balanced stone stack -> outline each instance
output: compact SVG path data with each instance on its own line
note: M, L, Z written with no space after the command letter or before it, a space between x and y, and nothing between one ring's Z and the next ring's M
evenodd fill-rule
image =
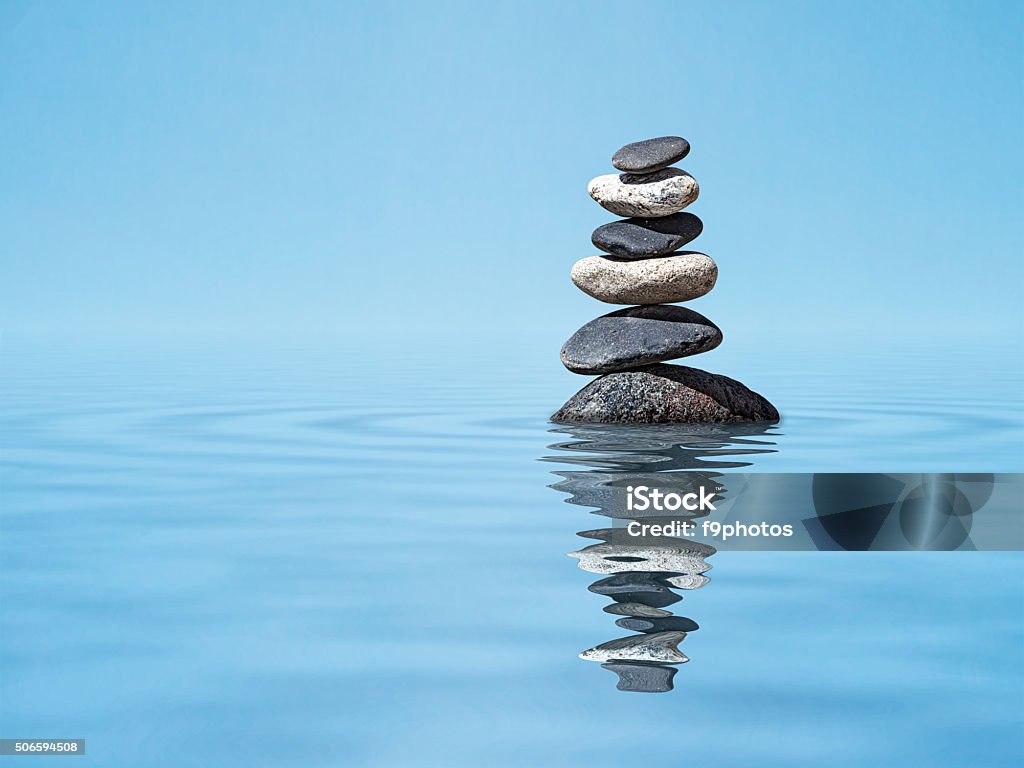
M597 227L592 236L593 245L605 253L582 259L573 266L571 277L576 286L592 297L611 304L636 305L604 315L584 325L563 346L560 359L569 370L583 375L601 375L568 400L551 418L559 422L621 422L632 423L778 421L779 413L767 400L734 379L693 368L663 363L708 351L722 343L722 331L703 315L674 303L692 300L711 292L719 275L716 263L704 253L678 250L702 233L702 220L682 210L697 199L699 188L695 178L672 165L687 156L691 145L681 137L662 137L626 145L613 154L612 165L623 173L598 176L589 183L589 195L609 212L627 218Z

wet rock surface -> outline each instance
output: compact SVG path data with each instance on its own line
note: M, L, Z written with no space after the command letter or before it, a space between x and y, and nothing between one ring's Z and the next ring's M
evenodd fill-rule
M607 374L587 385L562 406L551 418L556 422L649 423L683 422L734 422L741 421L774 422L779 420L778 411L763 397L734 379L689 367L659 364L636 370Z

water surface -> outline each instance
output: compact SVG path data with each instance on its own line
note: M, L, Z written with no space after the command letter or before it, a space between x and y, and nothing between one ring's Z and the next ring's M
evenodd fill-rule
M549 765L700 762L716 765L964 765L1016 765L1021 755L1024 688L1024 559L1017 553L717 553L708 586L687 593L678 609L701 625L680 647L688 655L669 694L641 694L616 691L615 676L576 654L615 635L614 618L601 610L608 600L586 589L595 578L566 556L598 518L549 485L591 468L545 418L581 382L532 352L385 355L336 347L30 348L9 343L3 350L2 513L0 536L0 735L85 737L90 765L367 766ZM793 349L756 366L740 349L708 366L744 379L779 405L785 421L770 430L673 444L680 461L747 471L1020 471L1024 433L1019 370L994 367L986 353L951 366L946 352L822 360Z

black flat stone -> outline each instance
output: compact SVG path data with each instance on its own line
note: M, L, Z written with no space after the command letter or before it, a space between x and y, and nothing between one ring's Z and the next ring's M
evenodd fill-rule
M571 371L582 374L603 374L626 370L701 353L717 347L722 340L721 330L705 317L687 308L673 305L646 305L619 310L595 319L583 326L566 342L561 351L561 361Z
M646 633L654 633L666 631L674 631L689 632L696 631L700 627L691 619L679 616L672 616L659 618L626 617L616 620L615 624L625 629Z
M689 142L681 137L673 136L666 136L628 144L620 148L612 157L612 165L618 170L629 173L649 173L665 168L684 158L690 150Z
M658 218L631 218L613 222L598 227L592 234L592 244L603 251L620 258L631 260L649 258L666 255L678 250L701 234L703 225L699 217L687 212L681 212Z
M673 680L678 668L651 664L620 662L610 662L600 665L605 669L614 672L618 677L617 689L621 691L658 693L673 690Z

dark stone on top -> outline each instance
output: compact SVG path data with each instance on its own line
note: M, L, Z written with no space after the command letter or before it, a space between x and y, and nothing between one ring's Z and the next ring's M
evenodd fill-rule
M659 218L642 218L636 217L613 222L598 227L592 234L592 242L595 247L619 258L633 260L671 254L699 236L702 231L702 221L696 216L685 211Z
M658 574L652 574L644 572L628 572L618 574L596 581L588 587L590 592L610 597L618 603L637 603L655 608L663 608L680 601L682 598L661 581Z
M669 305L644 305L616 311L595 319L583 326L566 342L561 351L561 361L571 371L581 374L601 374L630 369L701 353L717 347L723 339L720 329L702 315L684 307Z
M694 368L660 364L634 370L607 374L587 385L566 402L551 418L556 422L645 423L700 423L745 421L774 422L779 420L779 412L765 398L733 379Z
M638 692L667 692L673 690L673 679L677 671L677 667L671 667L651 664L620 662L610 662L600 665L605 669L614 672L618 677L617 689L621 691Z
M666 631L674 631L689 632L696 631L700 627L691 619L679 616L669 616L671 617L655 618L625 617L615 621L616 625L625 629L647 633L654 633Z
M626 144L613 155L612 164L618 170L629 173L650 173L667 167L684 158L690 150L689 142L681 137L667 136Z

